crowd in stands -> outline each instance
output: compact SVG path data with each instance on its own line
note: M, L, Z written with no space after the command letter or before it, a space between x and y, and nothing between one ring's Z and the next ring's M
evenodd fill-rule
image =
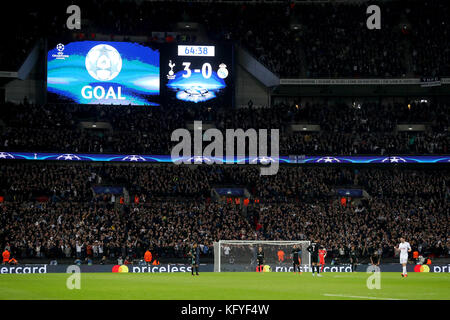
M286 144L282 144L280 149L282 154L295 154L300 155L313 153L314 154L338 154L351 155L374 154L444 154L448 152L449 138L448 133L415 133L413 134L404 132L395 134L383 133L340 134L325 132L326 133L314 134L295 133L287 138Z
M175 257L183 258L189 246L194 242L200 242L203 256L211 256L213 243L219 239L296 240L319 240L330 252L329 258L341 257L341 251L345 255L351 245L355 245L363 258L372 250L381 250L383 259L394 257L393 246L398 244L398 238L403 235L420 254L436 257L448 256L450 248L448 225L450 192L448 168L385 168L281 167L276 176L260 176L257 166L217 166L131 165L61 164L7 161L0 164L0 246L8 249L19 260L27 258L103 258L113 262L119 257L140 260L148 247L162 260ZM241 205L218 200L211 196L213 186L230 184L246 187L252 196L246 214ZM335 191L338 186L360 187L368 193L369 198L342 204ZM98 185L121 186L128 190L130 202L121 203L117 199L126 195L96 194L92 188Z
M405 76L408 70L405 60L405 45L398 19L402 12L402 6L395 3L383 3L383 28L375 31L367 29L366 24L367 17L365 4L340 5L332 4L308 5L295 4L280 6L243 6L240 11L229 7L222 16L226 22L223 32L230 38L237 41L247 48L264 64L274 72L282 77L358 77L367 76L380 77ZM397 12L395 16L388 13ZM264 21L271 21L270 25Z
M212 257L214 240L317 240L329 251L328 259L346 260L351 245L355 245L361 257L366 257L374 250L380 250L383 259L392 259L396 254L393 249L401 235L423 256L446 257L450 255L449 223L450 177L447 167L281 167L275 176L261 176L257 166L188 166L135 164L61 163L1 160L0 165L0 248L8 250L15 259L92 259L115 262L119 258L139 260L149 248L158 259L185 258L191 244L198 241L203 256ZM83 1L78 3L82 10L83 33L95 40L95 33L148 36L148 42L156 41L148 31L170 31L176 21L198 22L204 25L208 38L214 42L231 41L244 47L270 70L283 77L393 77L450 75L449 6L442 0L382 2L382 30L367 30L365 4L239 4L153 2L149 1ZM424 103L311 103L277 104L269 108L220 108L213 104L201 106L164 105L160 107L108 106L65 104L0 104L0 151L145 154L171 154L171 133L198 119L223 131L229 129L280 129L280 155L449 154L449 103L431 101ZM67 39L66 4L61 2L43 10L38 2L26 8L18 1L12 11L3 11L16 20L13 29L7 19L1 19L4 38L10 49L0 51L0 70L17 70L40 37ZM249 206L213 197L211 190L217 186L238 186L246 188L251 196ZM368 197L341 202L335 191L340 186L360 188L367 192ZM315 124L320 126L320 132L292 132L291 124ZM427 130L396 132L397 124L425 124ZM123 193L95 193L96 186L119 186ZM106 127L83 127L82 122L107 123Z
M411 20L415 22L411 32L411 42L410 53L412 57L412 70L415 75L441 76L450 74L450 46L447 40L450 35L450 25L447 18L450 14L450 8L445 1L425 1L421 6L420 10L412 10L407 13L411 15Z
M344 3L298 4L286 2L279 4L259 4L192 3L102 0L90 1L85 0L77 3L82 10L82 30L68 30L66 26L66 9L69 3L59 2L50 8L40 9L38 4L25 7L15 2L16 8L7 13L11 19L11 12L15 12L14 22L5 18L5 35L7 43L18 43L15 47L20 49L2 51L0 69L18 68L40 36L64 39L73 32L85 35L83 39L94 39L97 33L109 35L131 35L146 36L149 42L156 41L151 32L173 32L177 22L197 22L203 26L209 41L231 41L245 47L262 63L275 73L283 77L375 77L442 76L449 75L450 47L447 40L450 31L447 19L450 10L445 0L374 2L381 7L381 29L369 30L365 24L368 17L366 3ZM198 41L205 42L205 37L198 37ZM12 29L11 24L18 26Z
M450 107L447 103L428 103L392 104L364 103L356 105L336 104L279 104L269 108L218 108L214 105L200 106L165 106L146 108L134 106L106 106L62 104L47 104L43 106L26 104L15 105L10 103L3 105L0 120L0 147L2 151L11 151L89 153L160 154L169 154L176 142L171 141L171 133L178 128L185 128L195 120L211 124L223 132L227 129L280 129L280 155L300 154L313 155L329 154L350 155L373 154L445 154L449 152L449 138L448 134ZM396 132L396 124L426 124L426 131ZM320 132L300 131L291 132L291 124L320 124ZM103 129L80 126L84 120L92 123L105 122L111 126Z

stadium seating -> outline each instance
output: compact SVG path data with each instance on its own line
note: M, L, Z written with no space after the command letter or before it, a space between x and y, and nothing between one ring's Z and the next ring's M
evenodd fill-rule
M447 40L450 31L447 19L450 13L444 1L437 0L419 1L393 1L381 3L383 27L379 30L368 30L365 26L367 17L364 5L360 3L328 3L319 5L297 4L235 4L191 3L183 5L167 2L163 5L153 2L89 1L85 0L77 3L83 10L83 18L87 22L83 27L83 39L94 39L97 33L109 35L140 35L148 37L149 42L157 40L148 34L148 30L170 32L177 21L197 22L202 24L210 41L234 41L248 50L262 63L281 77L392 77L421 76L449 76L450 48ZM43 36L64 38L71 35L73 31L54 27L65 25L65 16L60 13L66 10L62 2L44 10L35 5L17 10L21 28L5 28L4 39L13 49L2 52L0 68L15 72L38 39ZM180 37L177 41L186 41L185 37ZM107 14L97 14L106 10Z
M347 250L352 243L359 248L362 257L367 257L371 251L381 249L386 260L394 256L393 247L400 235L405 236L414 248L424 254L445 257L450 249L447 226L440 223L448 217L449 182L447 169L345 168L315 167L282 167L276 176L260 176L257 167L241 167L201 166L194 170L185 166L163 165L125 165L65 164L8 161L0 164L0 193L4 202L0 203L0 243L2 247L9 246L19 259L77 258L77 246L102 246L104 255L112 262L119 256L140 259L149 246L163 259L184 257L189 241L200 241L205 255L211 257L213 241L221 239L254 239L279 240L320 239L330 252L329 259L340 257L340 248ZM252 196L247 216L243 215L242 207L236 204L213 200L210 193L214 185L232 185L245 186ZM334 190L340 186L358 187L365 190L370 196L358 204L342 205ZM118 198L126 196L92 192L97 185L125 187L131 200L129 204L121 204ZM95 249L95 260L103 256ZM86 251L78 254L85 259Z
M321 238L335 258L353 242L363 254L380 247L385 257L393 257L392 247L400 234L407 236L414 248L440 256L448 255L447 227L438 223L448 216L449 181L446 169L425 170L418 168L405 170L373 168L302 168L282 167L275 177L261 177L256 168L202 166L195 169L166 165L154 166L69 164L1 162L0 171L1 246L9 245L20 258L61 257L77 257L76 241L85 246L103 245L106 257L139 256L150 245L163 257L184 256L186 242L196 237L211 252L212 242L219 239L275 239L279 240ZM147 30L172 31L174 21L201 22L210 41L233 42L243 47L279 77L401 77L450 75L449 24L446 20L450 13L442 1L395 1L382 3L383 29L374 31L365 29L365 6L351 3L328 3L319 5L283 4L238 4L190 3L183 6L176 3L157 4L153 2L83 1L78 3L83 9L84 27L82 37L95 40L96 33L122 35L144 35L149 42L162 40L148 36ZM202 120L222 130L229 128L280 128L280 154L315 155L418 154L445 154L449 152L449 104L442 102L399 104L365 102L357 106L343 103L277 104L269 108L251 108L231 109L215 105L192 107L167 105L151 108L61 104L36 105L7 103L0 106L0 151L169 154L172 146L171 132L195 120ZM4 39L12 50L1 51L0 70L17 70L40 37L64 38L72 35L72 31L54 27L65 25L65 7L63 3L41 10L37 4L19 10L20 28L4 28ZM236 205L210 201L213 185L244 185L259 203L250 205L250 215L245 219ZM359 186L372 196L359 207L340 205L333 188L341 185ZM124 187L132 198L137 197L140 203L122 204L110 193L94 193L92 187L111 185ZM396 125L419 123L427 125L427 130L419 132L396 132ZM290 126L299 123L319 124L320 132L291 132ZM83 127L83 122L108 124L108 128L101 130ZM178 37L175 41L196 41Z
M362 104L359 109L350 105L336 104L331 106L323 105L307 105L302 106L278 105L271 108L254 109L229 109L212 106L198 107L185 107L165 105L161 107L149 108L142 108L130 106L111 106L107 108L103 106L48 104L44 106L7 104L2 106L3 113L0 118L6 126L0 130L0 145L3 151L114 153L155 154L169 154L172 147L171 134L176 128L186 128L187 124L197 120L209 123L223 131L228 128L255 128L280 129L280 155L299 154L319 155L324 154L354 155L373 154L444 154L448 153L450 139L448 134L450 107L447 103L430 103L406 104ZM289 132L290 125L296 123L320 124L321 132ZM422 123L428 126L428 130L421 132L396 132L396 124ZM105 122L111 124L111 130L101 130L90 128L81 129L80 125L82 121Z

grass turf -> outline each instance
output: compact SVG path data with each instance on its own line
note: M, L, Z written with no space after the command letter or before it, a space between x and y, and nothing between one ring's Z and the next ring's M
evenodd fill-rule
M313 277L310 273L297 274L289 273L201 273L199 277L186 273L155 274L111 273L81 273L81 290L70 290L66 288L66 281L70 274L0 274L0 299L52 299L56 300L75 299L97 300L102 299L139 299L174 300L227 300L266 299L270 300L333 299L450 299L450 273L410 273L407 279L403 279L399 273L381 273L381 289L368 289L365 284L370 274L362 273L324 273L322 278Z

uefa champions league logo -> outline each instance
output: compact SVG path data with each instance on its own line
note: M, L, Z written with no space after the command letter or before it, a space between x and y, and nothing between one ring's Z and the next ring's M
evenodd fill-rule
M393 163L403 163L407 162L404 158L396 156L391 156L393 157L387 157L382 160L382 163L388 162Z
M328 157L322 157L316 160L315 162L320 163L338 163L341 161L335 157L331 157L327 156Z
M122 161L145 161L147 160L143 157L138 155L129 155L127 156L122 158Z
M251 160L250 163L255 164L259 163L265 165L266 165L275 161L272 157L263 156L261 157L257 157Z
M63 51L64 51L65 47L64 44L60 43L59 42L56 46L57 54L52 54L52 58L53 57L59 60L64 60L69 57L69 55L65 55Z
M194 156L187 159L187 161L191 162L193 161L193 163L198 164L203 163L212 164L213 162L210 158L203 156Z
M208 89L205 88L201 86L193 86L189 88L186 88L184 91L187 95L191 97L196 96L200 96L204 97L205 96L209 93Z
M90 75L95 79L99 81L109 81L115 78L120 73L122 66L122 60L120 55L118 51L113 47L109 45L104 44L100 44L95 46L90 50L86 56L85 62L86 68Z
M64 48L65 48L63 44L61 43L59 43L56 47L56 48L58 52L57 54L60 58L63 54Z
M74 154L63 154L61 155L57 157L56 156L56 160L80 160L82 159L78 156Z
M15 157L9 153L5 152L0 152L0 159L15 159Z

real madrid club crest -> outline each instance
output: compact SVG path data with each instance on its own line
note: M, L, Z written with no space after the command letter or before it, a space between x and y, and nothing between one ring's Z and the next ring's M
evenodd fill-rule
M172 60L169 60L169 62L168 66L170 67L170 71L168 72L167 79L171 80L175 79L175 77L173 69L175 65L175 63L172 63Z
M229 73L227 69L226 68L227 66L223 63L222 62L219 66L219 68L217 72L218 76L222 79L225 79L228 75Z

